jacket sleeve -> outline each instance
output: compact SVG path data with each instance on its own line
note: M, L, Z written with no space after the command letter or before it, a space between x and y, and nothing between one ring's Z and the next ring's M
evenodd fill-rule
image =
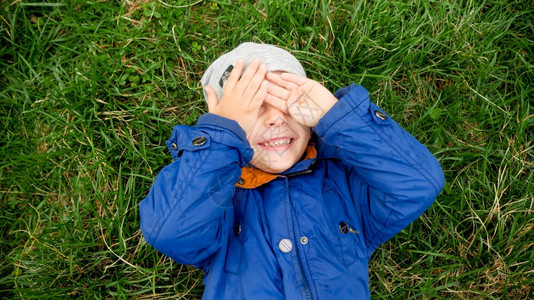
M241 174L241 168L249 163L252 158L253 152L246 139L245 133L236 122L213 114L207 114L200 117L195 127L175 125L171 138L167 141L167 145L175 162L164 167L158 175L146 198L139 205L140 211L141 229L145 240L155 248L179 263L204 268L209 257L219 249L224 238L230 232L234 216L233 203L234 187Z
M412 222L430 206L444 186L444 176L439 163L426 147L418 142L415 138L402 128L383 111L370 101L368 92L362 87L354 85L338 90L335 95L339 100L321 120L314 129L321 144L328 149L324 152L332 153L345 164L349 171L349 181L352 197L356 208L361 210L362 224L368 252L369 257L376 247L389 239Z

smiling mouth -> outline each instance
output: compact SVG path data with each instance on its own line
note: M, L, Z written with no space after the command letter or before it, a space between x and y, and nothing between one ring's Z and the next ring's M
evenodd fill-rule
M282 147L290 145L293 141L295 139L291 138L278 138L267 141L258 144L264 147L276 148L277 147Z

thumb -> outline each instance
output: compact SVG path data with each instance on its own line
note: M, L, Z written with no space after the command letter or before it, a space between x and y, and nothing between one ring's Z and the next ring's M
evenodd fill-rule
M209 112L213 112L215 108L218 104L219 102L218 97L216 93L212 87L208 85L206 85L204 89L206 94L207 99L208 109Z

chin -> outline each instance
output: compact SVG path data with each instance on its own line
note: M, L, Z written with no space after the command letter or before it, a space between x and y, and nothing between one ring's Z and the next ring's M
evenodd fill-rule
M272 156L266 161L269 163L262 163L262 159L258 157L257 163L253 163L253 166L265 172L273 174L278 174L286 171L292 167L297 163L298 159L291 157L277 157L273 158Z
M262 169L262 171L269 173L276 174L282 173L286 171L292 167L292 164L291 166L287 166L273 167L267 167Z

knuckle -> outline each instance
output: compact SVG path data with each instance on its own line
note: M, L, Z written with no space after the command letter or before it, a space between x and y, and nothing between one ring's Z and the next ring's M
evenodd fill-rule
M252 91L256 91L260 88L260 84L256 83L258 82L253 81L251 83L250 81L249 87Z

